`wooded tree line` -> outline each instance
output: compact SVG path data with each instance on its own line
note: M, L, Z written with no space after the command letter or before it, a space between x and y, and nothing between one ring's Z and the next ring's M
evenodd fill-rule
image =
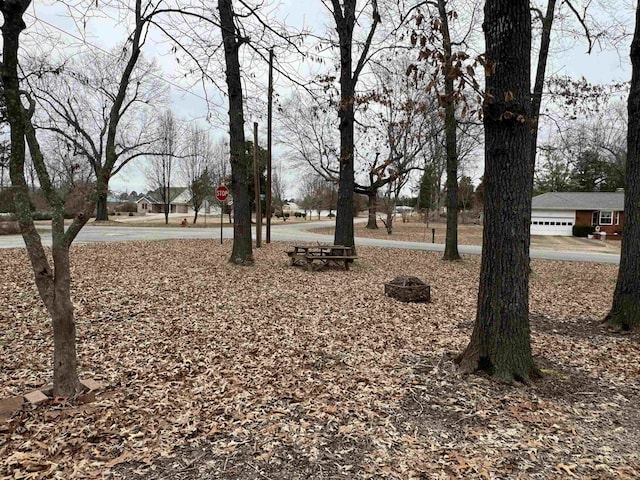
M397 197L416 161L432 145L445 160L448 214L445 260L459 259L457 248L458 170L461 152L459 131L481 120L484 134L484 208L485 230L476 323L469 345L457 360L463 371L485 370L502 381L526 381L540 374L532 359L528 313L529 231L538 127L550 36L557 9L554 0L548 0L545 14L528 0L487 0L484 5L485 54L472 55L463 48L478 30L476 4L464 14L473 21L461 28L454 0L425 1L408 6L397 2L322 0L332 20L334 31L319 41L319 48L334 52L338 70L310 86L278 62L277 71L300 84L301 92L315 92L308 102L299 102L300 117L292 107L282 114L309 121L303 133L298 120L289 126L299 155L309 155L309 166L337 186L336 244L354 246L354 193L371 193L385 187ZM41 297L54 323L54 396L72 396L79 392L73 307L70 296L69 247L97 205L98 218L105 218L109 179L135 158L146 156L158 158L163 186L175 155L169 121L159 129L145 128L147 119L155 115L149 106L166 92L156 83L155 65L142 54L149 37L156 30L166 35L191 72L221 89L228 100L229 158L234 214L234 238L230 261L238 265L252 265L250 156L245 135L246 79L243 61L263 59L275 44L281 51L311 59L314 53L302 51L299 43L308 33L281 24L245 2L218 0L215 12L205 1L179 5L134 1L126 39L112 54L81 65L72 57L56 65L56 59L30 56L22 45L28 0L3 0L0 6L4 19L1 76L10 136L10 174L16 211ZM639 323L639 206L638 167L639 49L636 29L631 56L634 69L628 105L625 214L620 274L609 322L625 329ZM64 201L45 156L44 139L54 139L66 154L89 165L93 181L86 192L86 201L68 228L64 227ZM42 193L52 207L52 254L49 260L33 222L25 164L29 156ZM393 72L385 54L394 47L407 51L410 61L402 75ZM540 47L533 90L531 84L532 25L540 26ZM68 2L88 18L101 2ZM358 88L369 73L377 75L378 87L362 93ZM367 150L356 148L356 125L363 139L383 148ZM583 150L585 176L595 164L593 151ZM225 68L224 82L210 74L214 61ZM577 15L590 43L588 25ZM577 12L571 1L564 1L563 6ZM361 122L366 117L377 117L377 122ZM326 141L335 132L340 142Z
M589 123L575 123L569 128L555 135L539 147L534 183L534 189L537 194L552 191L581 191L585 192L600 191L614 191L625 186L625 170L627 155L627 147L625 139L627 134L627 119L626 112L622 111L619 105L614 105L613 109L605 112Z

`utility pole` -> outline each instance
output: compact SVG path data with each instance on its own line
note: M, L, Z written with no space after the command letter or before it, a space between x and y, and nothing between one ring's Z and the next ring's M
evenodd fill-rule
M269 244L271 240L271 218L272 188L272 112L273 90L273 62L274 52L272 47L269 51L269 63L268 86L268 101L267 124L267 159L266 198L266 243Z
M256 228L256 248L261 248L261 225L262 227L261 214L260 189L260 181L258 163L258 123L254 121L254 134L253 157L254 186L255 196Z

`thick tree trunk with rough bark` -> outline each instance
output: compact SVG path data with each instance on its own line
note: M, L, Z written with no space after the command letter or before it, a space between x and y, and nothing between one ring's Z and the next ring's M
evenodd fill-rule
M82 391L78 378L77 371L76 332L73 305L70 296L70 273L69 250L63 241L61 245L53 247L53 253L55 269L55 278L53 284L53 297L44 300L52 319L54 339L54 363L53 367L54 377L54 396L67 396Z
M331 0L332 11L339 39L340 55L340 103L338 112L339 118L340 144L340 161L338 191L338 200L336 212L336 225L334 239L335 244L355 247L353 217L354 219L354 204L353 199L355 182L354 165L354 132L355 116L354 112L355 88L360 74L368 58L368 54L376 28L380 21L377 5L377 0L371 0L372 12L372 22L355 69L353 69L352 49L353 45L353 33L356 22L356 0Z
M530 340L529 309L529 263L531 202L533 175L530 165L531 131L530 66L531 40L531 20L528 0L486 0L484 27L488 60L495 70L486 78L487 95L484 111L485 145L485 215L477 315L470 343L457 360L463 372L485 371L498 380L507 382L520 381L525 382L541 374L533 362Z
M234 216L234 236L232 252L230 261L239 265L252 265L254 261L252 253L251 228L251 210L248 184L249 158L246 154L241 76L238 51L243 40L237 34L234 21L234 14L231 0L218 0L218 7L220 15L221 30L224 46L226 69L226 80L229 98L230 156L232 171L233 204Z
M377 220L376 218L377 214L377 191L368 191L368 221L366 225L366 229L378 229Z
M107 206L109 177L110 175L109 170L103 167L99 167L98 167L97 163L94 169L96 176L96 214L95 221L108 221L108 210Z
M340 35L341 76L340 80L341 92L341 100L339 110L340 149L340 161L338 191L338 199L336 211L336 224L334 241L335 245L355 246L353 221L354 215L353 195L355 179L354 170L354 84L351 74L352 67L351 48L351 32L347 34Z
M340 160L338 190L338 199L336 211L336 223L334 241L335 245L355 246L353 220L354 216L353 197L355 179L354 170L354 95L355 83L352 74L352 41L355 22L355 0L345 0L344 10L337 0L333 0L334 17L339 38L340 58L340 104L338 108L340 140Z
M452 51L446 7L446 0L438 0L438 8L443 38L445 99L444 98L445 116L445 141L447 158L446 163L447 178L446 183L446 195L447 217L445 247L443 260L460 260L458 249L458 189L457 170L458 166L457 143L457 122L455 116L455 105L453 79L454 74L451 62Z
M611 309L605 320L609 325L618 329L627 330L637 327L640 323L640 4L636 11L636 22L634 36L632 41L630 55L632 66L632 77L628 102L627 156L625 178L625 188L624 209L625 219L623 231L619 271Z
M99 194L97 199L96 206L96 216L95 221L108 221L107 194Z

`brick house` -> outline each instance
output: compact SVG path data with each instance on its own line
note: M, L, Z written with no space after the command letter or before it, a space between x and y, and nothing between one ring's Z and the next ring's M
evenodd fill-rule
M587 225L594 226L599 231L606 232L608 238L620 238L624 222L624 190L614 192L551 192L533 197L532 204L531 235L550 235L571 236L573 225Z

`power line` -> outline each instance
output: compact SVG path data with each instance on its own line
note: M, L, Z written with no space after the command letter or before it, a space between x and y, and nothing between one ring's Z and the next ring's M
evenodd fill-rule
M35 21L40 22L72 38L81 42L85 45L93 48L105 54L117 59L116 55L108 51L103 48L88 41L82 37L65 30L64 29L42 19L37 17L33 14L26 12L26 15L32 17ZM181 91L189 94L203 101L208 105L210 103L208 99L181 86L157 74L150 72L149 74L154 77Z

